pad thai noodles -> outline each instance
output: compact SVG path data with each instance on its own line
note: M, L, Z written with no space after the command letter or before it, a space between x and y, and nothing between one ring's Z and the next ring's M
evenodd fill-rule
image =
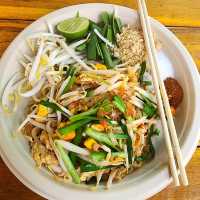
M147 162L154 158L155 152L151 136L159 135L159 130L156 125L159 118L152 80L147 60L143 36L139 28L123 24L115 11L112 13L102 12L97 23L78 14L74 17L58 23L55 27L47 22L48 32L35 33L27 38L27 44L30 49L31 54L25 54L20 63L23 69L13 75L6 86L2 98L2 106L6 112L16 112L21 98L29 98L24 120L17 128L17 132L21 132L28 141L32 157L38 168L44 167L56 177L63 180L68 180L78 184L82 183L99 185L102 181L108 189L114 181L119 181Z

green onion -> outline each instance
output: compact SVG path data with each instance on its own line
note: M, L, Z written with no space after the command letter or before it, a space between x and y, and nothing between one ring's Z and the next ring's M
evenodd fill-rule
M115 17L114 13L110 16L112 16L112 29L115 42L116 40L116 35L118 32L117 28L117 24L115 22Z
M107 44L105 44L101 42L100 45L103 55L105 65L110 69L110 68L114 68L114 63L113 63L110 51L106 45Z
M114 95L114 99L113 102L116 107L123 113L125 113L126 109L126 106L124 102L120 96L116 95L115 97Z
M157 114L157 109L153 103L153 102L148 99L149 98L143 97L144 104L143 111L147 116L149 118L150 118Z
M103 53L100 46L99 41L97 41L96 45L97 53L98 57L102 60L103 60Z
M142 80L144 79L144 74L146 70L146 63L144 60L143 64L142 62L140 66L141 66L139 77L139 82L143 85L147 85L145 86L152 85L152 82L150 81L146 81Z
M87 46L85 42L81 44L74 49L79 52L84 52L86 50L86 46Z
M141 66L140 64L141 68L139 76L139 82L142 83L143 83L143 79L146 68L146 63L145 60L142 64L141 62Z
M120 126L122 130L128 137L127 143L128 157L129 163L132 164L133 151L132 142L132 141L128 133L128 130L126 125L121 122L120 121Z
M81 128L76 131L76 135L72 142L73 144L78 145L81 143L82 136L83 132L83 128Z
M75 72L76 68L71 65L70 66L69 68L68 68L66 76L69 77L67 76L72 76Z
M97 118L92 117L88 117L88 118L81 120L77 121L66 126L62 128L59 128L58 131L61 135L65 135L68 134L68 133L78 129L79 128L83 126L96 119Z
M107 153L105 152L91 152L89 156L93 161L98 162L105 160Z
M149 98L148 97L141 94L142 98L140 98L144 103L148 103L152 104L156 106L157 104L154 102Z
M142 99L141 99L144 103L143 109L144 115L145 113L147 117L150 118L157 114L158 111L155 105L157 105L148 98L142 95Z
M103 167L102 166L98 166L94 164L84 161L80 166L81 173L82 172L88 172L100 170L104 169L108 169L112 167L111 166L107 166Z
M70 116L66 113L57 105L55 103L49 102L49 100L44 101L46 100L42 100L40 103L40 104L52 109L55 113L55 111L60 111L64 116L68 117Z
M115 149L116 149L116 147L112 142L108 136L107 134L100 132L97 131L91 128L87 128L85 131L86 135L87 135L92 138L98 141L99 142L103 143Z
M108 12L102 12L100 15L100 20L106 25L108 25L110 23L109 16Z
M119 63L120 65L121 60L117 58L114 58L113 61L114 66L118 65Z
M56 146L64 163L65 167L66 167L68 172L72 178L74 183L79 184L80 184L80 178L75 168L70 159L68 155L62 146L58 144L56 144Z
M113 137L116 139L129 139L128 135L121 133L123 134L113 134Z
M93 96L94 90L87 90L87 92L86 97L90 97Z
M69 91L74 83L76 78L75 75L71 77L68 83L65 87L63 91L63 95L64 94Z
M65 87L63 91L63 95L64 94L67 92L69 91L67 90L70 90L75 81L76 77L75 74L76 76L77 70L75 67L70 67L68 73L67 71L68 76L71 76L70 80L68 82Z
M85 112L83 112L79 114L73 116L69 118L71 122L75 122L76 121L81 120L88 117L89 116L96 114L98 110L98 108L91 108L91 109Z
M108 24L106 24L103 26L102 33L105 38L106 37L108 26Z
M107 29L106 39L107 38L112 44L113 40L113 34L111 26L109 25Z
M106 157L107 153L105 152L91 152L90 154L90 158L95 162L100 162L106 159ZM124 152L111 152L111 156L114 157L118 157L125 158L125 156Z
M90 37L87 43L87 59L90 60L96 60L97 56L96 43L98 42L96 34L93 32L92 32Z
M120 18L115 18L115 23L117 24L118 32L121 33L122 32L122 28L123 26Z
M90 27L89 28L92 32L95 28L96 29L100 32L102 32L101 28L99 27L97 23L91 20L90 21Z
M106 112L111 112L112 110L112 102L107 98L105 98L102 102L99 107L99 109L101 109Z
M114 120L104 119L106 120L110 123L109 124L113 126L114 125L118 125L118 122Z
M76 153L72 152L69 152L69 156L71 160L71 161L75 168L77 167L77 162L79 158Z
M118 157L125 158L126 156L124 152L113 152L111 153L112 157Z
M157 108L154 107L153 104L148 103L144 103L143 111L147 116L149 118L153 117L157 112Z
M116 35L117 33L121 33L122 29L122 23L120 19L115 17L114 11L112 14L110 14L107 12L103 12L102 14L101 12L100 19L101 19L100 23L103 28L103 31L102 32L104 36L105 37L111 42L116 42Z
M79 128L81 129L76 130L76 135L72 142L72 143L76 145L80 145L82 138L83 128ZM72 152L69 152L69 156L72 162L75 167L77 166L77 162L79 159L79 158L76 153Z
M148 86L152 85L152 82L150 81L143 81L143 84L147 86Z

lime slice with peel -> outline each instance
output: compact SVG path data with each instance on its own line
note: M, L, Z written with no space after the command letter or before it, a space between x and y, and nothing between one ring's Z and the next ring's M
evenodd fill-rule
M81 38L82 37L87 33L89 26L89 20L87 18L81 17L73 17L75 18L70 18L66 20L60 22L57 26L57 28L58 32L68 39L70 40L77 39Z

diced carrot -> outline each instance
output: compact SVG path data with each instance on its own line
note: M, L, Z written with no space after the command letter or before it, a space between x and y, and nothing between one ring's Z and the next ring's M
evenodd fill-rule
M104 128L107 128L108 126L108 122L105 120L101 120L100 123Z
M67 140L65 141L69 141L75 138L76 134L75 131L73 131L63 136L62 139Z
M101 131L100 132L104 131L105 128L104 127L102 124L93 124L91 127L97 131Z

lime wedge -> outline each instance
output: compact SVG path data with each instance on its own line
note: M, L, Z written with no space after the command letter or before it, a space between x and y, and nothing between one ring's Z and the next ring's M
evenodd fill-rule
M68 39L72 40L73 39L78 39L82 37L87 33L89 26L89 20L87 18L81 17L73 17L75 18L70 18L66 20L60 22L57 26L57 28L58 32Z

